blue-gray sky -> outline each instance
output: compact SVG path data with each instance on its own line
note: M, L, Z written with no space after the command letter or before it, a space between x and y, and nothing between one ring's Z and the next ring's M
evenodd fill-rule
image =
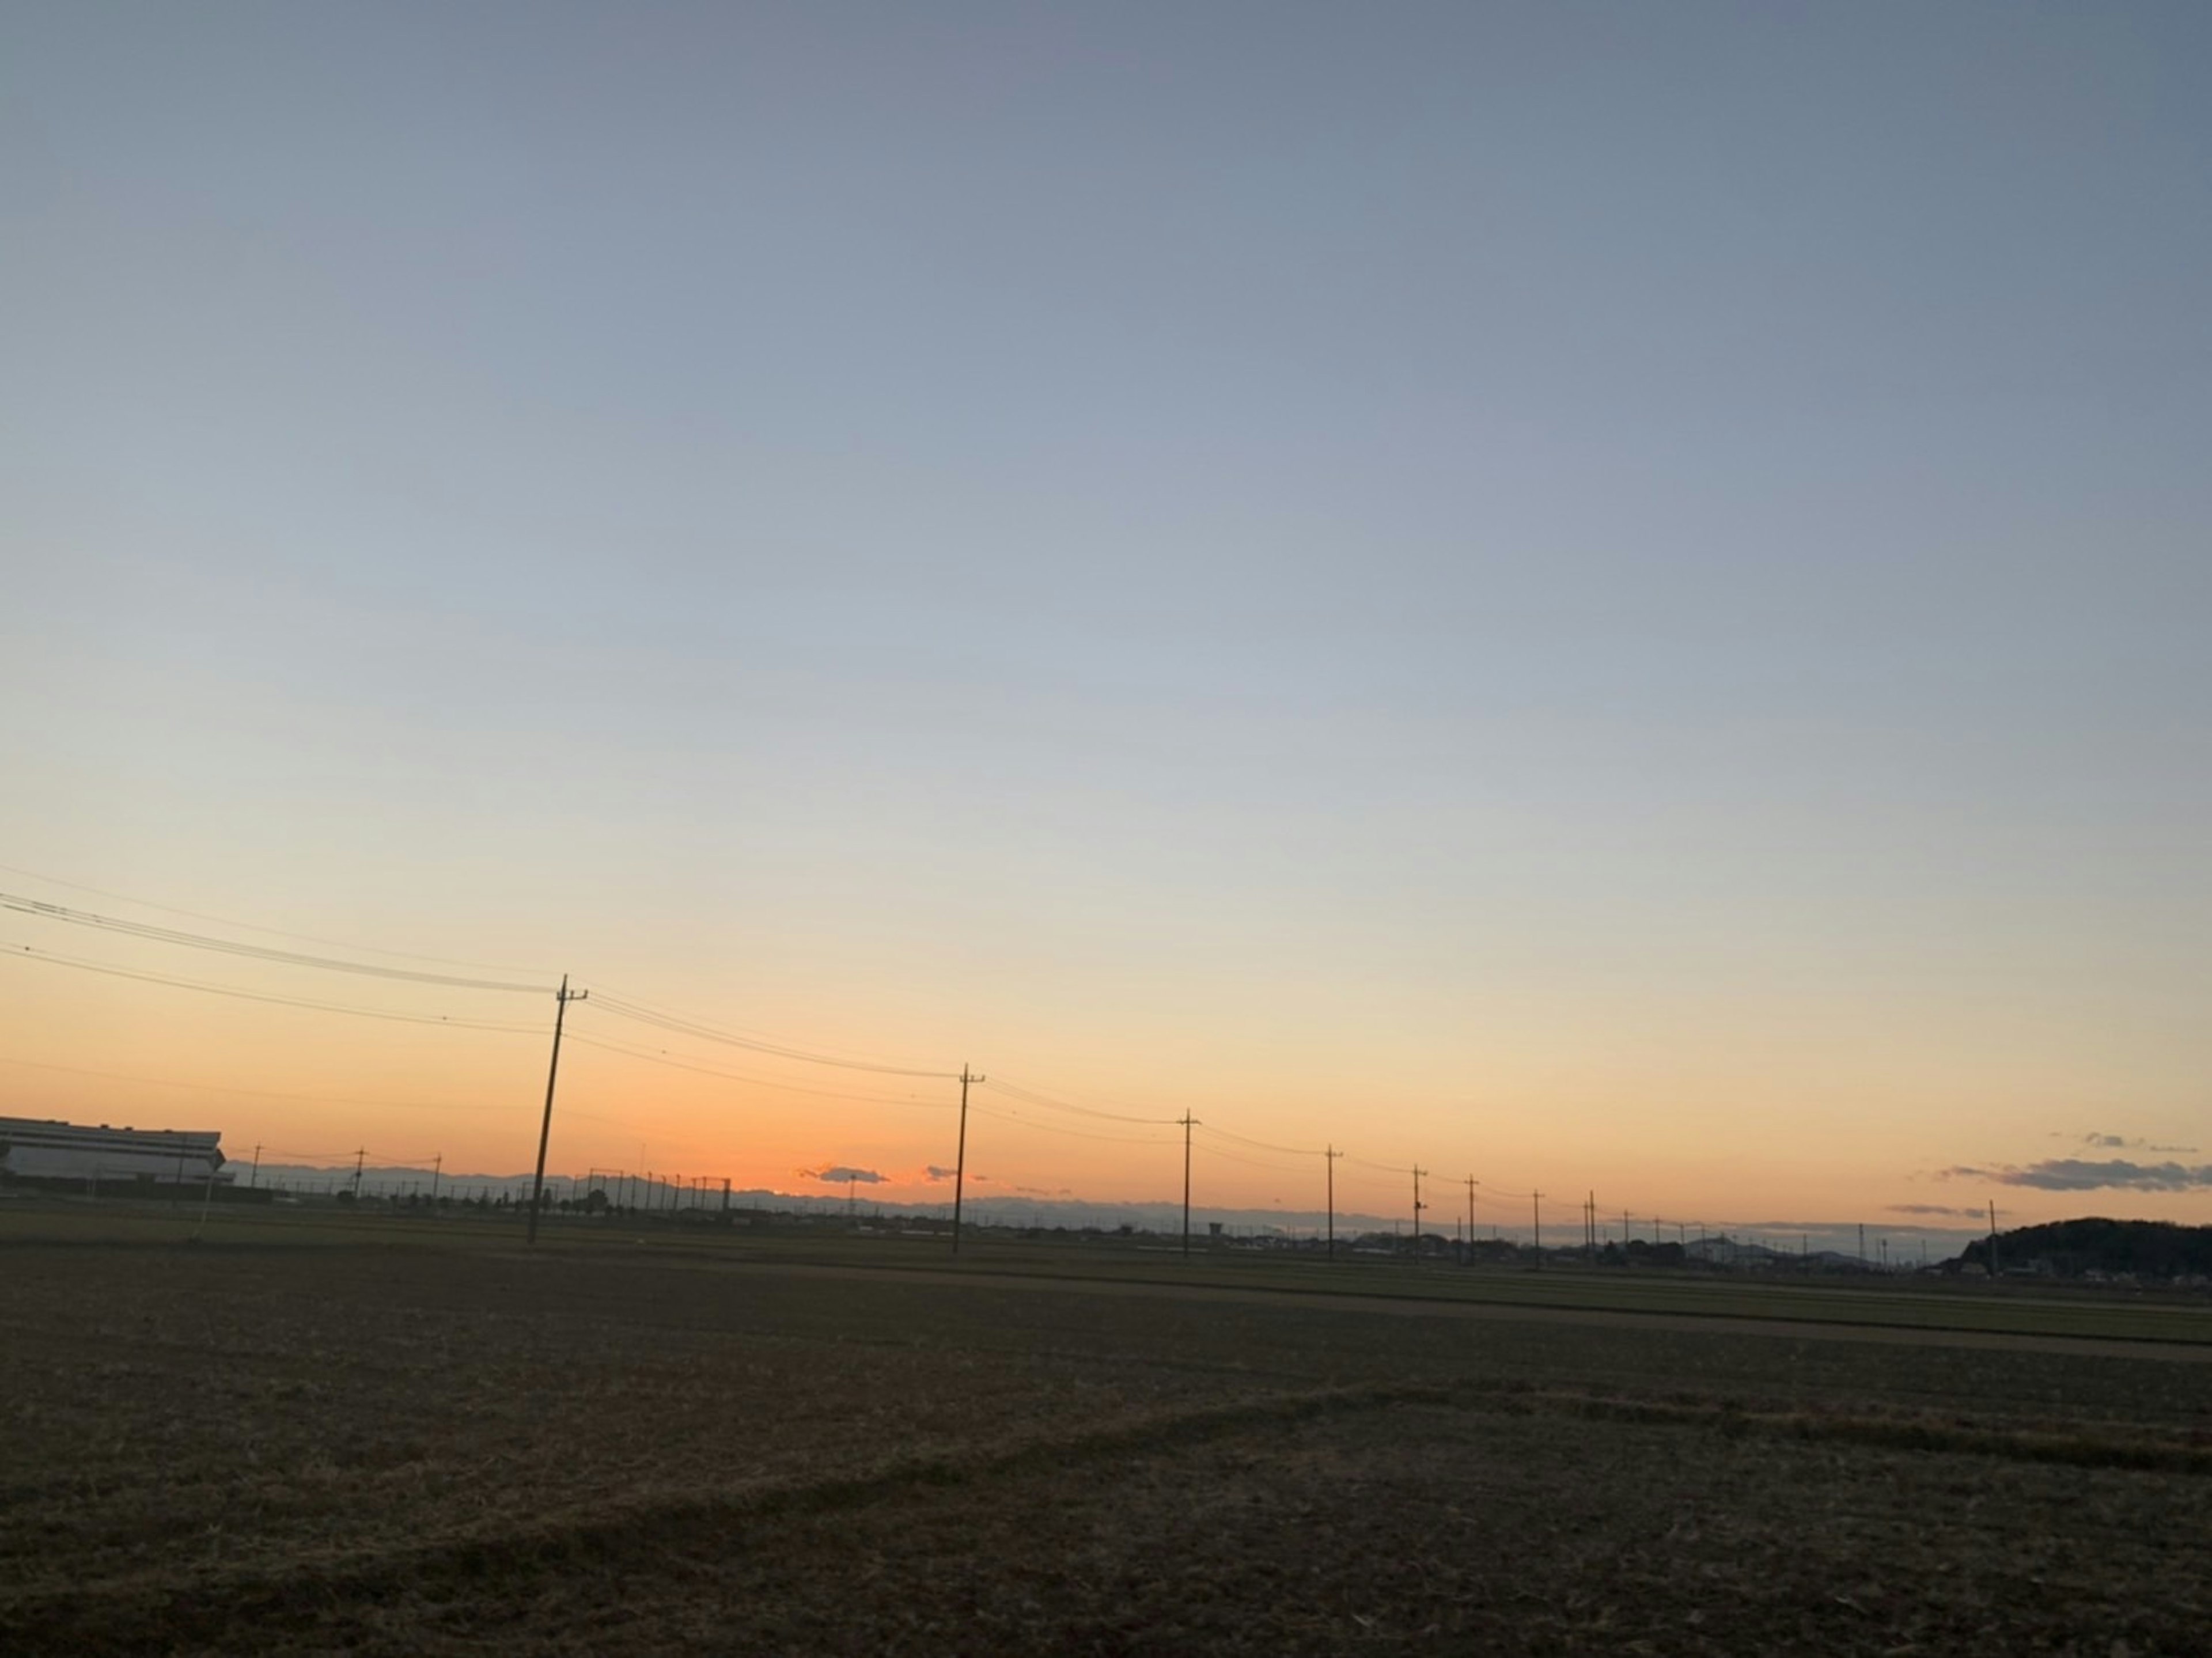
M2032 1164L2077 1133L2172 1139L2205 1115L2212 963L2212 15L2199 6L154 6L18 5L0 23L0 477L7 862L176 904L398 947L617 974L671 1004L869 1053L988 1057L1072 1092L1197 1104L1269 1138L1345 1137L1348 1096L1378 1154L1498 1162L1529 1181L1771 1181L1791 1206L1907 1198L1939 1169ZM163 995L38 981L0 1035L46 1061L172 1026ZM783 1162L943 1160L862 1118L825 1141L793 1127ZM702 1097L681 1107L702 1157L770 1108ZM244 1026L194 1074L249 1080L260 1036ZM1067 1185L1107 1150L1039 1142L1032 1167ZM655 1079L607 1075L618 1119Z

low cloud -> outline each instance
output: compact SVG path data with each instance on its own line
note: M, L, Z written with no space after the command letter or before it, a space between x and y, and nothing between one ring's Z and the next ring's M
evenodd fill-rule
M1984 1212L1980 1208L1960 1207L1930 1204L1893 1204L1887 1206L1887 1212L1909 1215L1981 1218Z
M1956 1166L1941 1172L1942 1179L1978 1179L2007 1186L2063 1192L2108 1189L2167 1192L2212 1189L2212 1164L2190 1166L2176 1162L2143 1163L2124 1159L2095 1160L2063 1158L2045 1160L2026 1166Z
M800 1177L827 1183L855 1184L860 1183L874 1184L885 1182L889 1177L876 1170L839 1165L830 1165L817 1169L798 1170Z
M931 1164L924 1167L923 1178L929 1182L939 1182L954 1179L957 1172L956 1169Z
M2081 1136L2081 1144L2089 1147L2106 1150L2137 1150L2160 1153L2186 1155L2197 1154L2199 1148L2191 1145L2154 1144L2142 1139L2117 1134L2093 1132Z

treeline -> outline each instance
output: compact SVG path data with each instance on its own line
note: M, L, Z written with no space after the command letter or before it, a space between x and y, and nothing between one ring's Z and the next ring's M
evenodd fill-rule
M2127 1273L2141 1278L2168 1278L2193 1275L2212 1275L2212 1226L2186 1226L2167 1222L2086 1218L2024 1228L2000 1234L1996 1241L1996 1265L1999 1272L2032 1268L2066 1276ZM1990 1266L1990 1242L1984 1238L1968 1246L1960 1259L1969 1266Z

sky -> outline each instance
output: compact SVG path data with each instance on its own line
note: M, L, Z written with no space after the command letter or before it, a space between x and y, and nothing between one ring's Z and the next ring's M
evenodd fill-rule
M942 1196L963 1064L978 1070L968 1167L985 1185L1115 1201L1174 1196L1188 1113L1203 1199L1310 1207L1334 1145L1343 1201L1389 1213L1416 1165L1516 1206L1534 1189L1653 1214L1911 1224L2104 1213L2212 1221L2212 15L2198 6L1230 5L111 6L16 5L0 16L0 893L272 949L535 987L527 995L331 971L0 909L0 1112L222 1128L227 1146L514 1170L533 1158L557 981L574 975L550 1166L670 1170L815 1191L809 1170L867 1169L887 1199ZM858 1071L637 1021L642 1007Z

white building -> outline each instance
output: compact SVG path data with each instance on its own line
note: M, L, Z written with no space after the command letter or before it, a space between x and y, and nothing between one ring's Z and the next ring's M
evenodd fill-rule
M149 1130L78 1126L59 1121L0 1117L0 1180L52 1185L136 1190L204 1186L211 1177L219 1184L231 1181L216 1131Z

